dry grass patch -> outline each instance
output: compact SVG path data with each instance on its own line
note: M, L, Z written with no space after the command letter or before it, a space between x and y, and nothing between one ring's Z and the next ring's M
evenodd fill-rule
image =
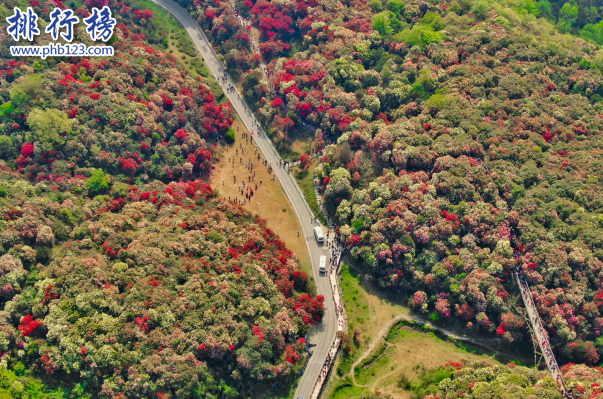
M292 141L291 150L295 153L302 154L310 152L312 142L314 138L314 132L302 126L294 133L287 134L287 138Z
M250 185L254 191L253 198L243 206L253 214L257 214L262 218L267 220L267 227L274 230L299 259L302 270L307 273L313 291L315 289L310 259L304 239L303 234L297 235L301 230L296 214L277 179L272 182L267 167L263 165L263 154L254 151L255 145L252 140L246 140L242 138L242 133L249 133L240 119L236 118L233 124L233 128L236 133L236 142L231 145L223 145L221 157L217 162L212 176L206 179L218 193L219 197L233 200L237 198L241 203L245 198L238 189L243 179L246 185ZM253 176L253 172L249 172L244 163L249 161L250 158L254 163L255 178L250 183L249 174ZM235 158L235 163L229 162L229 157ZM236 175L236 184L232 177ZM244 145L241 153L240 144ZM260 162L257 158L258 153L260 154ZM243 157L243 164L239 161Z
M388 349L383 356L367 368L368 373L367 384L371 390L390 394L394 398L406 398L411 396L410 392L404 390L399 384L402 374L412 381L418 378L422 370L430 370L442 366L451 361L458 362L462 360L477 361L486 361L492 364L499 363L491 356L473 354L463 350L437 337L432 333L425 333L417 331L409 327L404 326L397 329L397 333L392 342L387 342Z

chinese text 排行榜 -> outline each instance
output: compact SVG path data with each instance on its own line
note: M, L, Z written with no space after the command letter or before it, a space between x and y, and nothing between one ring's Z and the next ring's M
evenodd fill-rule
M40 35L40 31L38 27L38 15L29 6L25 13L15 6L14 14L6 19L9 25L7 31L12 38L17 42L21 38L29 41L33 41L34 36ZM104 6L102 9L92 8L91 15L83 20L86 25L86 31L90 36L93 41L101 40L106 43L112 36L116 22L111 13L110 7ZM59 34L66 42L72 42L74 35L74 25L79 23L79 19L71 9L62 10L56 7L49 15L51 20L45 30L46 33L50 33L54 41L58 40Z

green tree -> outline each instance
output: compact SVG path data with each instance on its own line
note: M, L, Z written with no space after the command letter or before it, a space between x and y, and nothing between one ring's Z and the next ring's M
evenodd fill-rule
M434 94L426 101L426 105L433 108L437 110L447 109L451 107L454 102L454 97L450 96L446 96L441 94Z
M442 40L446 37L440 32L435 31L431 25L426 25L418 24L410 30L405 30L395 35L395 39L412 45L416 45L425 46L431 43L437 42Z
M487 0L479 0L477 1L476 1L471 9L471 13L473 13L477 18L481 20L485 20L487 18L488 14L488 13L491 9L492 8L490 4Z
M353 189L348 179L344 178L339 180L335 183L329 183L326 190L325 195L326 199L332 200L337 198L344 199L350 199L353 193ZM331 201L330 202L331 205L335 205Z
M332 171L330 176L331 176L330 184L334 184L344 179L350 180L351 179L351 175L349 171L345 169L340 167Z
M101 169L96 169L92 174L90 178L87 180L86 184L89 189L95 192L103 191L108 189L111 184L111 175L106 173Z
M41 75L33 74L35 75L29 75L25 77L17 84L12 87L10 91L10 96L17 106L28 103L38 97L41 97L45 91L43 87Z
M555 20L555 18L550 2L547 0L542 0L538 2L539 10L539 15L550 20Z
M61 136L71 130L71 122L65 113L57 109L52 109L42 110L38 108L34 108L30 113L28 117L27 122L31 130L26 136L26 141L34 142L39 141L42 145L44 151L52 150L55 144L63 145L65 141Z
M540 15L541 11L541 7L539 3L534 0L522 0L520 4L520 5L519 9L524 11L530 14L534 15L538 17Z
M254 70L244 75L243 82L242 81L243 92L245 93L245 97L249 99L251 103L259 102L262 95L263 90L261 88L261 76L260 71Z
M399 16L403 14L405 9L405 5L403 1L401 0L389 0L387 3L387 9L395 13Z
M383 11L383 6L380 0L371 0L371 8L374 13L378 13L382 11Z
M402 23L399 17L396 13L393 12L388 10L389 23L391 27L394 34L400 32L403 28Z
M429 12L425 14L425 16L421 19L421 23L430 25L437 31L441 30L444 26L444 23L443 18L437 13Z
M330 71L331 75L335 81L339 83L343 83L349 80L357 80L365 70L363 65L345 58L340 58L333 61L330 66Z
M568 3L570 2L564 4L559 13L559 21L558 26L562 33L567 33L571 31L573 26L577 19L579 11L579 6L575 3Z
M580 36L587 39L591 40L599 44L603 45L603 20L596 24L589 24L584 27L580 32Z
M8 159L13 155L14 151L12 140L9 136L1 135L0 136L0 158L7 159Z
M381 34L381 36L388 37L393 34L393 29L390 23L389 13L383 12L373 16L373 29Z
M25 366L20 362L15 365L14 371L2 368L0 370L0 398L4 399L15 398L28 398L51 399L61 399L65 397L62 391L52 391L46 388L43 382L30 376L24 375Z
M12 121L15 113L15 107L12 101L8 101L0 105L0 121L5 120Z
M231 144L235 142L235 132L233 128L231 127L230 127L227 132L225 136L225 139L227 143Z

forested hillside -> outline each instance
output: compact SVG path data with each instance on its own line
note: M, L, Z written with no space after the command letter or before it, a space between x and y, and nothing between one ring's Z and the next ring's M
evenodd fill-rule
M12 59L5 57L2 62L0 96L3 102L0 114L2 129L0 140L0 156L28 175L30 179L46 179L80 172L81 168L101 167L107 172L125 179L140 177L144 182L156 179L167 181L183 177L190 178L207 171L212 159L212 141L224 136L232 121L231 108L225 104L218 104L207 83L193 79L184 72L168 54L149 46L142 32L134 33L140 18L122 3L120 14L125 16L110 42L119 54L110 58L75 58L67 61L58 56L36 61L30 58ZM12 40L4 29L0 34L1 52L6 55ZM91 38L79 26L76 30L76 39L86 42ZM40 35L36 43L42 45L52 39L49 35ZM83 7L76 12L83 17L87 12ZM43 11L40 6L33 8Z
M463 324L468 330L502 337L510 343L530 344L526 323L520 312L523 306L512 272L515 265L514 250L519 254L518 262L532 286L535 300L561 361L597 364L603 351L601 307L603 303L601 272L603 266L601 177L603 114L603 54L595 40L560 33L565 30L541 17L530 1L357 1L237 2L240 12L252 20L260 33L260 47L278 95L272 97L261 71L254 69L251 52L222 48L227 59L232 55L242 64L230 64L234 73L240 73L246 95L258 105L257 113L269 126L275 143L304 123L317 127L313 149L322 151L322 167L315 170L348 249L377 283L401 295L415 310L441 322ZM231 12L226 2L209 4L199 0L189 9L216 39L225 43L246 38L244 28L226 28ZM600 16L587 22L599 23Z
M164 397L193 397L200 395L248 396L252 388L276 381L286 384L305 347L303 337L310 324L320 319L323 300L305 294L307 277L299 269L290 252L274 234L239 206L213 197L212 187L196 182L162 184L158 181L142 187L116 184L105 195L87 196L90 179L73 178L58 187L53 183L41 182L33 186L18 175L2 168L0 211L2 216L0 240L3 254L0 258L3 310L0 314L2 362L20 361L47 378L54 385L95 397L150 397L162 393Z
M323 314L323 298L308 295L307 276L300 270L294 255L262 219L225 200L217 199L213 189L198 178L209 174L219 149L234 119L230 105L216 100L224 95L205 77L192 78L176 58L167 52L168 34L153 26L153 12L139 7L141 3L89 0L69 4L80 18L88 16L91 8L110 5L118 24L108 44L116 47L114 58L9 58L8 46L14 43L3 28L0 32L0 267L0 366L15 370L0 372L0 397L98 398L220 398L251 397L260 392L286 393L302 362L306 346L303 336ZM34 0L29 3L10 1L0 4L0 17L4 18L18 5L24 10L29 5L38 13L41 32L52 9L68 7L59 0ZM77 25L74 41L92 45L83 25ZM47 44L51 35L41 34L33 44ZM31 376L43 379L48 390Z
M571 1L553 0L542 0L534 3L538 8L537 14L558 23L559 28L564 31L571 31L575 33L589 25L594 25L599 24L599 29L603 26L599 23L603 17L603 6L597 0L575 0ZM523 4L530 4L531 11L535 9L531 3L527 1ZM598 33L601 34L601 29Z
M603 27L601 6L591 1L471 0L236 1L238 11L253 22L254 29L241 28L228 1L180 0L205 29L279 149L287 150L287 136L304 126L315 130L312 148L322 164L314 170L344 242L366 276L433 320L525 348L531 343L512 269L518 264L531 284L535 301L560 362L599 365L603 351L603 199L601 193L603 110ZM165 50L166 33L152 28L153 13L129 1L90 0L69 4L81 18L94 6L111 5L119 23L111 43L118 50L114 58L32 60L7 57L10 40L5 30L0 31L0 158L3 162L0 192L0 263L4 309L0 314L0 360L20 374L31 373L77 397L246 397L292 379L305 345L299 338L322 315L322 299L307 294L306 280L291 253L263 223L232 204L214 198L212 188L195 179L210 170L218 141L223 140L233 120L230 105L220 103L207 78L192 78ZM432 394L457 396L475 382L461 368ZM67 5L58 0L33 0L29 4L47 21L50 9ZM567 367L592 384L587 392L598 394L595 369ZM9 0L0 5L0 17L6 18L14 6L27 7L25 1ZM249 49L251 35L258 35L261 58ZM544 388L533 375L520 388ZM91 44L87 34L78 26L75 41ZM263 58L275 96L259 66ZM35 44L45 44L50 36L40 35Z

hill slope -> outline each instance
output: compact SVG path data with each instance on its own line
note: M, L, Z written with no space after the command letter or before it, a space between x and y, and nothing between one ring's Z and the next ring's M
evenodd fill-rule
M323 297L309 296L306 274L300 271L294 255L264 222L233 203L215 198L212 188L197 178L210 172L220 142L226 139L232 122L231 106L218 103L207 78L192 79L176 59L164 51L164 36L152 26L153 13L137 7L141 2L109 3L119 21L110 44L116 48L115 58L6 59L0 63L0 357L2 365L43 379L46 385L59 390L48 395L84 398L108 397L215 398L253 397L258 392L285 395L303 362L306 331L323 315ZM59 0L34 0L30 4L44 21L53 7L65 8ZM70 5L81 18L87 16L91 7L107 5L107 0L79 2ZM23 395L43 391L31 377L16 377L8 372L2 378L30 385ZM28 4L13 0L0 6L0 15L7 15L14 5L24 9ZM5 31L0 32L0 53L7 54L11 42ZM88 36L78 25L74 41L92 45ZM51 35L39 35L34 44L45 45Z
M603 327L600 272L603 256L600 214L601 135L603 128L603 56L596 42L558 33L556 28L530 11L529 3L511 0L495 2L420 1L270 2L237 2L238 11L252 20L259 31L262 51L278 96L272 98L261 71L232 63L233 73L241 73L245 93L258 104L257 112L270 127L275 143L304 123L317 127L313 148L322 151L323 168L316 171L323 185L325 201L340 224L340 233L351 252L380 284L404 296L416 311L429 313L434 320L461 323L477 333L498 334L510 342L529 344L528 330L520 313L522 303L512 274L514 249L520 252L519 263L533 287L536 303L562 361L598 363L603 346L597 341ZM226 2L212 5L198 0L189 9L212 34L232 38L221 26L232 12Z

